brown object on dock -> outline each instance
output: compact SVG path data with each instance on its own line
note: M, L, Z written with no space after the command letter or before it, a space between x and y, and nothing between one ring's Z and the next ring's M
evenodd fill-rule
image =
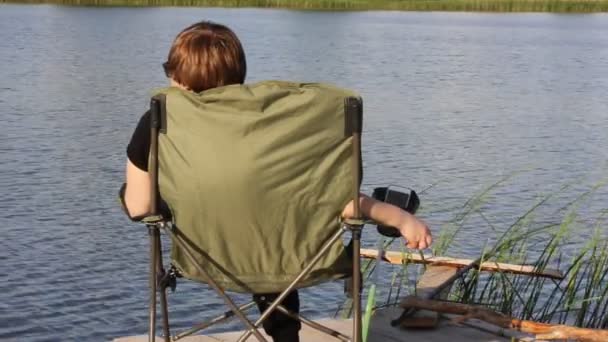
M399 324L400 327L408 329L433 329L437 327L439 323L439 317L438 313L432 311L424 310L419 310L410 316L403 319Z
M608 330L580 328L563 325L555 325L515 319L504 315L483 307L466 304L426 299L411 296L403 299L401 307L408 308L428 310L443 313L462 315L458 320L462 321L473 318L484 321L503 328L517 330L522 332L536 334L536 338L546 340L571 339L584 342L604 342L608 341Z
M387 251L384 256L384 260L392 264L402 264L406 262L424 264L428 264L440 266L446 266L459 268L469 266L475 260L446 257L432 256L421 256L417 254L404 254L400 252L392 251ZM536 267L528 265L520 265L494 262L492 261L486 261L481 264L481 271L497 271L507 273L529 275L554 279L563 279L564 275L560 271L552 269L545 269L541 271L537 270ZM365 258L376 259L378 254L378 250L368 249L361 249L361 256Z
M391 326L391 321L401 314L402 309L398 307L390 307L377 310L372 317L369 330L368 338L368 342L396 342L413 341L436 342L512 342L511 338L504 335L498 335L489 329L484 329L477 326L468 326L451 324L450 320L440 319L436 329L401 329ZM516 335L517 338L523 335Z

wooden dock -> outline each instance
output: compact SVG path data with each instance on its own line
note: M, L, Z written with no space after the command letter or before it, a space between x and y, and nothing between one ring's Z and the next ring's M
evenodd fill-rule
M413 341L438 342L507 342L512 341L510 337L500 336L492 332L492 327L484 327L481 322L479 326L461 325L456 325L447 320L441 320L437 329L425 329L411 330L392 327L390 321L399 316L402 310L392 308L377 311L372 320L368 338L368 342L390 342ZM236 342L243 332L229 332L219 334L190 336L179 341L187 342ZM339 340L304 326L300 333L300 342L332 342ZM349 320L325 320L318 320L318 322L347 335L351 335L353 323ZM135 336L114 339L114 342L148 342L147 336ZM514 341L533 341L522 334ZM253 336L246 341L257 341ZM161 337L156 340L162 342ZM267 341L273 341L269 337Z

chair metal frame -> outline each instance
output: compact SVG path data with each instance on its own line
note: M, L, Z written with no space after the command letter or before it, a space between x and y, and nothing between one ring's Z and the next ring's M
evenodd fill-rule
M164 119L164 97L155 96L150 101L151 123L150 132L151 136L149 172L151 177L151 191L150 214L142 222L147 225L150 239L149 290L149 342L155 342L157 312L157 299L160 300L163 330L163 341L167 342L179 340L217 323L236 317L248 328L237 341L246 341L252 334L260 341L267 341L258 329L275 309L313 328L343 341L362 342L361 301L360 247L361 233L364 222L361 216L359 197L360 199L361 159L362 103L361 98L353 97L345 98L345 115L347 119L345 133L352 137L353 169L352 196L354 203L354 219L344 220L342 225L323 245L310 262L267 308L254 323L245 316L244 311L255 306L254 301L238 306L210 276L202 266L196 262L191 249L181 236L173 233L172 226L161 218L158 208L159 199L158 182L158 136L161 131L161 123ZM280 304L286 297L311 270L330 248L348 230L352 235L352 264L353 268L352 277L353 323L352 338L290 311ZM221 315L199 324L174 336L170 336L168 309L166 293L169 274L164 270L160 234L163 230L175 243L180 244L186 257L192 262L211 288L223 299L230 309Z

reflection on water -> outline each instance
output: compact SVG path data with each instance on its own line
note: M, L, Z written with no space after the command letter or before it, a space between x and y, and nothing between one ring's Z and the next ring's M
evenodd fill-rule
M0 275L0 339L37 341L78 340L106 340L116 336L145 332L147 236L142 228L129 223L120 212L114 194L122 181L126 142L146 104L150 89L165 83L160 65L176 32L199 19L210 19L231 25L243 41L248 55L251 81L274 78L307 81L325 81L360 90L365 100L365 191L377 184L398 184L420 189L436 185L422 195L424 216L437 233L465 201L482 188L506 176L513 176L488 197L482 209L497 227L506 227L541 195L555 192L570 183L568 191L558 194L536 219L552 220L556 210L605 177L608 139L608 15L488 14L368 12L338 13L256 10L152 8L135 9L0 5L0 116L4 128L0 136L0 181L3 228L0 258L5 266ZM180 281L177 295L170 296L175 324L181 327L193 321L188 315L204 308L220 308L221 301L202 288ZM328 284L304 293L305 311L314 316L329 316L342 298L341 284ZM474 256L488 239L487 224L477 217L470 217L451 253ZM608 195L603 187L580 207L581 227L587 227L606 206ZM366 233L365 244L374 245L375 235ZM581 239L591 232L582 228Z

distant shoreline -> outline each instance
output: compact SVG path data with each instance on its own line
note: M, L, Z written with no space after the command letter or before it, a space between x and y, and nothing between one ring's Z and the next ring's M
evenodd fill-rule
M259 8L276 8L301 10L354 11L388 10L405 11L449 11L472 12L538 12L561 13L593 13L608 12L608 0L403 0L399 1L393 0L294 0L290 1L282 0L221 0L217 1L201 0L90 0L22 1L0 0L0 3L27 4L50 4L76 6L157 7L165 6L190 7Z

